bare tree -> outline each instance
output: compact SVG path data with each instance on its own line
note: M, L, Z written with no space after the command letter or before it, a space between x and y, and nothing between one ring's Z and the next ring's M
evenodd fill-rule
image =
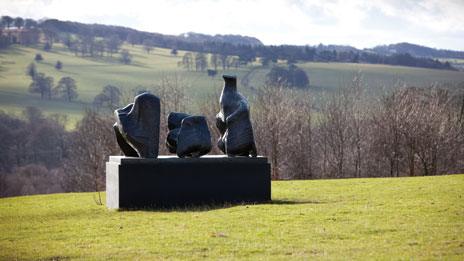
M120 104L120 101L122 94L121 90L117 87L110 84L109 84L104 87L103 86L102 92L95 96L93 103L99 108L102 107L107 107L111 111L115 110Z
M223 70L227 69L225 68L228 67L228 56L225 54L220 54L219 57L220 63L222 66Z
M187 108L189 108L190 101L188 97L185 92L187 84L183 79L176 74L172 75L166 75L161 78L160 81L151 88L151 91L160 98L161 102L160 133L160 154L169 154L165 144L167 134L168 130L167 119L167 115L171 112L184 112L188 113Z
M312 118L312 100L309 92L296 90L294 97L294 120L289 123L296 135L295 136L294 144L289 148L291 152L293 164L292 163L293 169L290 170L293 175L289 176L292 178L303 179L314 178L314 171L313 167L314 157L314 148Z
M337 94L334 94L325 101L324 102L321 107L321 116L318 123L320 130L320 136L324 142L323 146L325 151L325 156L323 164L328 166L328 169L322 168L326 171L324 174L334 178L345 177L347 170L346 161L350 135L349 125L348 108L349 104L342 92L345 90L339 90Z
M295 145L291 140L293 135L289 135L290 132L289 127L291 122L294 121L293 114L292 99L289 99L287 95L291 95L290 91L286 90L282 85L272 86L268 85L262 87L257 93L252 111L252 118L257 146L259 152L269 157L271 162L271 168L272 178L277 180L283 178L282 171L286 164L290 155L285 153L284 148L290 144Z
M457 165L453 155L459 155L459 147L462 146L462 135L460 127L458 124L459 119L458 110L451 102L449 92L445 90L432 88L416 93L415 107L417 107L416 114L416 121L417 126L414 133L416 144L416 154L422 166L422 175L436 175L440 172L447 172L449 166Z
M207 67L208 63L207 62L206 55L204 53L200 52L197 52L195 56L195 70L198 71L204 71Z
M369 121L367 119L366 108L370 108L369 107L364 98L364 86L362 76L362 74L358 72L354 77L349 87L348 96L349 104L348 113L351 135L350 143L351 143L352 162L354 170L354 177L361 177L362 173L361 172L365 169L363 165L364 165L365 154L367 147L366 143L370 142L368 134Z
M210 59L210 63L212 67L213 65L214 70L216 71L218 66L219 60L219 55L215 53L211 54Z
M109 155L118 155L120 151L117 145L112 127L114 119L100 115L94 111L90 110L86 110L84 117L78 124L76 130L72 133L71 140L71 155L65 163L65 168L67 175L65 182L65 189L68 191L93 191L98 192L98 197L95 202L102 205L100 191L105 189L105 163Z
M402 96L395 92L390 95L383 96L377 103L373 110L371 121L371 133L372 141L370 150L371 154L375 160L370 162L371 164L371 169L375 169L375 171L382 173L381 176L400 176L400 164L403 154L401 150L402 142L402 138L400 130L400 126L401 122L400 113L399 98ZM388 169L388 174L383 172Z
M189 70L189 71L193 69L193 65L194 61L193 62L193 57L192 53L188 52L186 53L185 53L182 59L181 64L185 69Z
M218 128L216 126L216 116L220 109L219 98L220 100L220 90L218 89L214 92L206 96L201 100L198 101L198 107L201 115L206 116L209 129L211 133L212 139L212 149L211 154L220 154L222 153L217 145L217 143L220 137L220 133Z

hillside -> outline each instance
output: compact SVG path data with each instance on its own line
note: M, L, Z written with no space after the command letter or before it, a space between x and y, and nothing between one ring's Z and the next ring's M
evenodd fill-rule
M272 182L272 203L257 205L244 205L170 210L111 211L94 203L93 193L80 193L28 196L0 199L0 260L31 259L59 260L64 259L112 259L125 260L136 257L143 260L164 259L253 259L280 260L289 258L306 260L315 258L332 259L431 259L462 260L464 256L464 207L463 195L464 175L406 178L391 178Z
M229 43L235 45L242 45L259 46L263 45L261 41L257 38L253 37L238 35L223 35L217 34L213 36L209 35L192 32L187 32L178 36L183 40L190 42L201 43L208 42Z
M171 55L169 49L157 48L148 55L140 45L124 45L123 48L128 49L133 56L133 63L129 65L121 64L118 60L118 56L101 58L76 56L61 45L55 44L52 52L46 52L39 48L23 47L16 45L0 52L0 109L18 114L27 106L35 106L41 108L47 113L66 113L72 122L78 120L84 108L90 106L93 99L108 83L127 91L142 87L147 88L159 83L163 77L178 77L186 88L186 92L190 98L189 104L194 107L206 97L219 91L222 87L222 77L211 78L204 72L189 71L178 66L185 52L180 50L177 56ZM464 72L395 66L351 63L326 63L309 62L296 64L306 71L310 79L311 90L317 91L332 90L349 83L359 71L362 75L369 89L379 91L390 88L399 82L416 86L427 86L434 82L454 84L464 82ZM28 87L31 81L25 72L27 65L32 62L36 53L41 53L45 60L37 64L38 71L53 77L56 84L63 76L69 76L76 79L79 97L76 102L69 103L55 99L51 100L40 100L39 95L28 93ZM225 73L235 74L239 77L239 88L247 96L253 96L253 87L258 88L264 84L266 75L270 68L259 66L259 63L253 63L237 69L232 67L224 72L219 68L218 75ZM63 70L58 71L53 67L57 60L63 61ZM245 86L240 84L247 81L249 85Z
M114 25L90 24L54 19L46 19L36 23L37 28L48 34L52 40L54 35L62 38L61 42L75 43L75 37L80 38L100 38L126 41L132 44L150 44L157 47L219 54L235 56L243 63L248 63L259 57L274 61L280 60L309 62L313 61L332 62L359 62L373 64L384 64L448 70L457 70L461 66L453 67L456 63L434 59L414 56L410 54L379 54L372 50L359 50L351 46L330 44L325 46L321 44L317 46L284 44L280 45L263 45L261 41L255 37L236 35L221 35L217 34L213 36L194 32L185 33L177 36L136 30L131 28ZM11 42L7 34L3 36L5 43ZM26 36L25 42L29 41ZM19 42L23 39L19 37Z
M441 58L451 58L464 59L464 51L458 51L438 49L428 47L409 43L396 43L398 44L383 45L377 46L368 50L371 50L379 54L388 55L396 54L401 53L408 53L414 56L420 57Z
M75 34L92 32L98 35L110 35L108 34L118 35L122 39L126 39L128 35L131 35L130 40L139 41L143 38L151 39L159 47L182 45L183 42L190 43L204 44L208 42L213 42L223 44L258 46L263 45L261 41L254 37L247 36L226 34L224 35L218 34L214 35L210 35L193 32L189 32L178 35L172 35L149 32L141 31L126 27L114 25L96 24L89 24L71 21L63 21L56 19L46 19L41 22L41 26L58 32Z
M128 92L137 88L149 88L159 83L163 77L178 77L186 88L186 92L191 98L193 106L202 97L209 93L214 93L221 90L222 82L219 77L214 78L208 77L205 72L194 72L179 68L177 64L185 53L180 50L178 56L171 56L168 49L157 48L149 54L143 51L142 46L124 46L134 56L132 65L125 65L119 62L119 56L98 58L76 56L57 43L52 52L45 52L39 48L27 48L16 46L0 52L0 109L19 114L27 106L35 106L41 108L47 113L65 113L74 122L79 118L85 108L90 106L94 98L106 84L112 84ZM31 79L25 72L26 68L33 60L36 53L42 53L44 61L37 63L37 70L53 77L56 84L61 77L69 76L76 80L79 95L76 102L68 103L57 99L49 100L41 100L39 95L29 93L28 89ZM63 69L59 72L53 67L58 59L63 63ZM245 69L240 68L237 70L233 69L228 72L241 76Z

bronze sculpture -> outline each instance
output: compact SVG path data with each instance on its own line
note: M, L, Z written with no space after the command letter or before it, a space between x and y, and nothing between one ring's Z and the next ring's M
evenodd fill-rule
M220 99L221 110L216 116L216 125L220 132L221 136L218 141L218 145L219 149L229 156L247 156L256 157L257 155L256 147L254 139L252 125L250 119L249 105L245 97L237 92L236 76L222 75L225 82Z
M146 92L136 96L134 99L134 103L132 103L123 108L114 111L117 121L112 128L114 128L118 144L125 155L133 157L154 158L158 158L159 140L160 112L160 99L154 95Z
M168 117L168 127L169 131L166 142L166 145L170 153L176 153L180 158L187 157L199 157L208 153L211 149L211 137L205 116L193 116L183 113L171 112Z

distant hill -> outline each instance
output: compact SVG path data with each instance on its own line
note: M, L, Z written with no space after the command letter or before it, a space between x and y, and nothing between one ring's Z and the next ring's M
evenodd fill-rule
M320 44L316 46L315 47L318 52L327 51L346 52L359 52L362 51L354 47L347 45L331 45L333 44L326 45Z
M111 40L114 43L128 42L132 45L150 43L154 46L159 47L194 52L213 53L236 57L241 64L246 64L259 58L263 61L272 61L285 60L290 63L298 61L303 62L317 61L324 62L364 63L397 65L426 68L452 70L458 70L460 62L454 61L444 61L436 58L464 58L464 52L441 50L410 44L401 44L375 47L371 49L360 50L348 45L324 45L320 44L316 46L303 45L265 45L258 39L254 37L237 35L212 35L190 32L179 35L169 35L140 31L126 27L96 24L89 24L53 19L48 19L40 22L37 27L49 36L46 36L53 41L62 41L69 40L68 48L76 48L85 51L91 42L103 38L107 41ZM6 34L0 35L0 48L3 48L15 42L16 38Z
M134 29L125 27L99 24L87 24L76 22L66 21L62 21L55 19L43 19L40 23L40 27L57 32L90 35L101 37L108 37L112 35L118 35L121 40L127 40L133 43L141 44L144 39L151 39L156 46L168 48L174 48L193 51L203 50L213 52L221 51L236 55L240 55L236 48L243 48L237 46L244 46L261 48L266 46L260 40L255 37L229 34L223 35L218 34L214 35L210 35L193 32L189 32L178 35L169 35L157 33L139 31ZM320 52L324 52L328 51L360 53L366 52L368 53L389 56L407 53L414 57L433 58L451 58L464 59L464 51L459 51L439 49L403 42L401 43L386 45L381 45L371 48L367 48L363 50L347 45L325 45L321 44L310 47ZM304 46L286 45L280 45L292 48L304 48Z
M179 35L183 40L190 42L195 42L199 43L206 42L224 42L229 43L235 45L244 45L257 46L261 46L264 44L260 40L254 37L245 36L239 35L229 35L231 34L223 35L217 34L213 36L211 35L197 33L191 32L190 32Z
M392 44L388 45L380 45L370 49L366 49L382 55L389 55L407 53L412 54L410 55L418 57L439 58L453 58L464 59L464 51L455 51L451 50L437 49L419 45L408 43L403 42L403 43Z
M63 21L56 19L47 19L40 22L40 26L49 30L57 32L90 35L102 37L107 37L113 35L117 35L122 40L129 40L139 44L145 39L151 39L156 46L163 47L172 47L177 46L178 48L189 49L184 47L194 44L200 45L206 43L222 44L225 43L232 45L263 46L263 44L258 38L239 35L223 35L217 34L213 36L211 35L190 32L179 35L168 35L164 34L140 31L134 29L121 26L106 25L100 24L88 24L77 22L67 21Z

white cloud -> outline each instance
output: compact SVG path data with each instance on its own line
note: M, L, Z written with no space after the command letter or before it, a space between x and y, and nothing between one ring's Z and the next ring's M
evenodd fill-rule
M121 25L147 31L169 34L178 34L190 31L212 34L239 34L257 37L266 44L317 44L321 42L327 44L348 44L361 48L381 44L393 43L406 41L441 48L464 49L464 2L460 0L388 0L380 1L358 0L329 0L325 1L305 0L239 0L235 1L219 0L195 0L189 1L175 0L151 1L133 0L129 1L101 0L0 0L0 9L3 14L28 17L39 19L45 17L90 23L99 23Z

